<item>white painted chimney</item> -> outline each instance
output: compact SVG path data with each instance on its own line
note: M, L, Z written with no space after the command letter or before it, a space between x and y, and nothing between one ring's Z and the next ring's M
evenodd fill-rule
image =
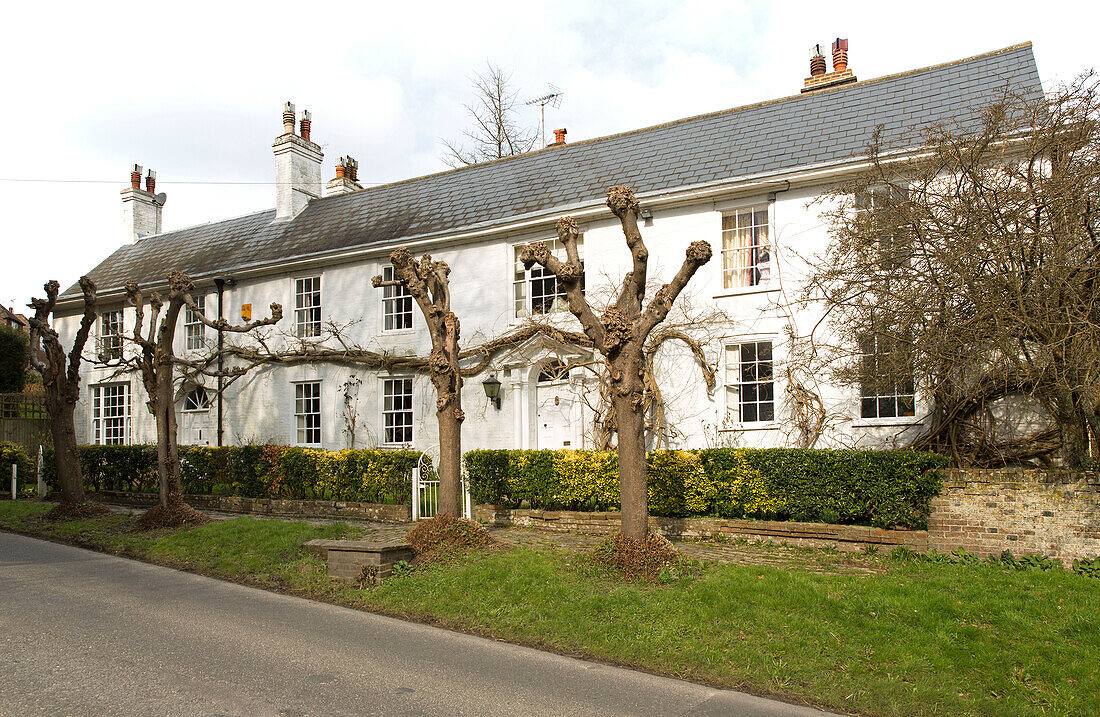
M124 236L128 242L133 243L144 237L159 234L162 230L162 216L164 195L155 194L156 172L148 169L145 189L141 189L142 167L135 164L131 172L131 186L122 190L123 228Z
M303 210L310 200L320 198L322 194L323 183L321 173L323 154L320 146L310 141L311 118L308 110L302 113L300 136L295 133L295 106L288 101L284 107L283 117L284 133L278 137L273 145L276 169L276 221L283 221L291 219Z
M326 190L326 196L331 196L350 193L364 189L357 181L357 173L358 163L351 155L338 158L336 166L336 177L328 182Z

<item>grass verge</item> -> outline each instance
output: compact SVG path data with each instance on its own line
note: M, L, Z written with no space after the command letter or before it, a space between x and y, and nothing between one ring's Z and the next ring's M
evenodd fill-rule
M370 590L331 583L321 562L300 550L301 542L314 537L367 537L368 531L344 525L316 526L301 522L240 518L189 528L131 534L127 516L57 524L40 521L45 505L0 503L0 529L43 536L247 583L717 685L853 713L881 715L965 715L1100 714L1100 618L1096 609L1100 581L1065 571L1015 571L991 565L955 565L878 557L885 571L875 574L821 574L793 567L710 565L683 571L661 586L626 584L585 554L546 548L498 550L423 568Z

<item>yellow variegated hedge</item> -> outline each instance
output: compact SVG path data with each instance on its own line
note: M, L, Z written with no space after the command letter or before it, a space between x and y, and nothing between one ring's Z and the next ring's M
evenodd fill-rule
M670 517L705 516L834 522L883 526L924 527L932 498L939 490L946 459L935 454L912 451L871 451L779 449L710 449L697 451L656 451L648 454L648 501L651 514ZM464 460L475 502L560 510L613 510L618 508L617 458L613 452L586 451L478 450L465 453Z

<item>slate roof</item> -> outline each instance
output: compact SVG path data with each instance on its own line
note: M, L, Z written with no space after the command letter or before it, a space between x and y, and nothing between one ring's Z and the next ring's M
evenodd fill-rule
M625 183L641 195L852 158L863 154L873 129L880 125L887 144L917 143L921 127L953 118L962 122L975 121L975 111L1009 90L1037 97L1043 91L1029 43L952 63L667 123L659 126L551 148L511 158L316 200L290 221L273 224L274 210L165 233L122 246L89 273L102 291L119 288L128 281L159 282L174 268L199 277L352 248L365 247L502 223L526 215L540 216L554 209L601 204L608 186Z

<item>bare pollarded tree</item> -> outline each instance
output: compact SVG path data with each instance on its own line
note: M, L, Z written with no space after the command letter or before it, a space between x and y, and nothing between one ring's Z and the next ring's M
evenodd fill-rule
M465 131L466 145L444 140L445 151L442 160L451 167L462 167L524 153L531 150L538 138L536 131L519 125L516 119L516 100L518 92L510 86L510 75L497 66L487 62L486 72L475 76L473 83L475 94L474 102L465 106L471 120L471 128Z
M564 217L557 222L558 237L567 252L567 260L563 262L551 253L545 242L537 242L524 248L521 259L527 268L537 263L555 275L565 291L571 313L580 321L585 333L604 357L611 387L611 402L615 413L622 513L622 532L628 539L643 540L648 531L647 483L645 446L646 342L654 328L664 320L677 297L698 269L712 258L712 248L706 241L693 241L687 249L684 262L672 280L658 289L644 310L649 254L638 227L639 204L628 187L616 186L607 191L607 205L619 220L633 260L632 269L626 275L616 301L604 311L602 316L597 316L586 299L583 286L583 265L577 248L578 226L573 217Z
M30 306L35 312L29 321L31 331L29 350L31 366L42 375L54 449L54 460L61 491L61 505L49 512L46 517L66 518L88 517L109 512L108 508L87 500L83 484L83 475L77 447L74 419L74 407L79 398L80 364L83 350L96 319L96 286L88 276L82 276L79 281L83 299L83 312L72 346L67 354L61 344L57 331L49 325L58 298L59 282L52 280L44 285L46 299L32 298Z
M836 208L824 214L834 239L811 273L807 298L824 305L837 340L827 350L841 378L864 387L865 395L923 394L931 405L922 433L909 439L912 444L945 453L961 465L1049 464L1058 459L1073 469L1088 465L1100 454L1100 162L1100 88L1095 77L1086 76L1043 97L1006 97L986 109L979 123L969 126L950 123L926 129L923 150L901 159L875 136L867 169L831 193ZM1028 420L1027 407L1038 406L1040 420Z
M135 282L126 285L126 293L136 312L133 332L129 338L140 348L136 355L123 358L120 368L138 368L149 400L148 405L156 420L159 488L159 503L142 516L138 524L147 527L171 526L207 520L205 516L184 503L182 496L175 402L175 382L177 365L183 362L174 355L174 337L180 313L186 305L191 307L195 316L205 325L220 331L246 333L260 327L277 323L282 317L281 305L271 303L271 316L238 326L230 325L223 317L213 321L204 316L191 295L194 285L187 275L175 270L168 275L169 289L166 300L155 292L146 297ZM146 304L150 311L148 325L145 320ZM239 374L240 368L229 371Z
M442 261L433 261L431 255L425 254L418 263L406 247L401 247L391 253L391 262L394 268L394 279L386 282L381 275L372 278L373 287L404 286L421 309L432 340L432 348L428 361L429 375L435 389L440 453L439 472L440 486L438 516L456 516L460 515L461 427L465 415L461 407L461 392L462 380L459 365L460 322L450 307L449 265Z

